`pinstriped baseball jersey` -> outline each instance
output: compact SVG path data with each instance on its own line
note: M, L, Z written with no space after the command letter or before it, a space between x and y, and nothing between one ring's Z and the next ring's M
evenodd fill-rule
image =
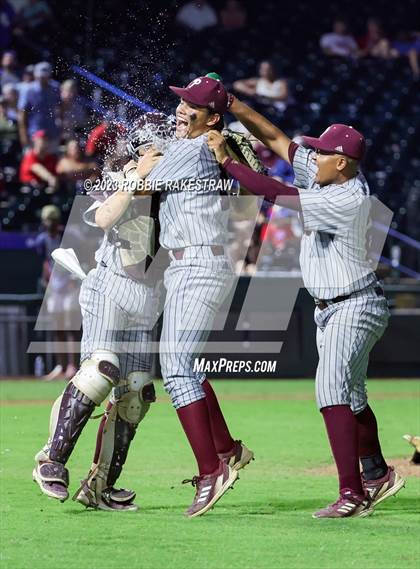
M334 405L350 405L355 413L362 411L368 402L365 383L370 351L386 329L389 313L385 296L378 294L377 279L367 259L366 243L370 209L369 190L366 180L360 175L342 184L320 187L314 180L317 170L312 151L299 146L294 154L293 165L301 203L304 232L302 239L300 261L304 283L308 290L315 298L326 300L348 295L347 299L329 304L323 308L318 306L315 310L315 320L317 327L317 344L319 359L316 375L316 395L319 408Z
M160 243L166 249L185 249L182 259L173 259L164 274L164 282L167 292L164 311L160 350L160 358L165 387L175 408L183 407L206 396L201 384L205 377L193 371L193 359L203 350L218 310L233 284L233 274L231 266L225 255L215 254L211 246L223 246L227 244L229 207L229 198L221 195L219 189L212 189L201 182L208 180L220 181L220 169L206 142L205 134L193 139L180 139L170 145L162 159L148 176L148 180L168 184L161 198L159 215L160 225ZM171 192L170 182L189 180L188 189Z
M83 319L83 332L81 344L81 362L90 357L94 350L101 348L118 354L120 363L121 377L126 377L131 371L150 371L152 362L151 349L153 338L153 324L158 305L158 294L155 289L134 281L127 277L113 273L106 267L100 265L95 269L91 270L82 284L79 298Z
M162 193L159 212L160 230L160 244L167 249L173 249L199 245L226 245L228 232L227 232L229 212L228 199L220 194L219 190L212 190L199 182L196 185L192 184L187 191L166 191ZM205 134L193 139L180 139L175 141L170 145L162 159L151 172L147 179L152 181L171 182L187 180L220 180L220 169L214 156L207 146Z
M201 385L205 378L204 374L196 374L193 370L194 358L203 351L217 313L233 284L234 278L231 268L224 255L214 256L209 247L191 247L186 252L184 259L173 261L165 272L164 284L167 290L160 347L162 372L166 390L170 396L175 408L183 407L206 396Z
M301 243L300 263L305 286L312 296L323 299L329 299L353 293L373 284L377 280L367 257L367 235L370 219L369 215L370 209L369 189L366 181L361 174L342 184L333 184L321 187L314 180L318 168L312 158L312 151L299 146L292 161L295 172L295 184L299 187L304 232Z
M152 362L151 345L153 338L153 321L158 308L159 295L158 287L153 288L128 277L122 265L118 249L109 239L109 235L105 234L101 244L95 255L98 266L90 272L82 284L79 298L83 320L83 332L81 344L81 362L90 357L94 350L100 348L107 349L119 355L121 377L125 377L132 371L150 371ZM94 220L96 209L101 205L96 201L84 214L85 223L95 225ZM119 222L120 223L131 216L129 209Z

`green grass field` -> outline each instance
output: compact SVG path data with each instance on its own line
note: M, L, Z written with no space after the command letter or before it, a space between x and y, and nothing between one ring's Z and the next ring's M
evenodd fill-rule
M316 520L311 518L312 511L337 498L337 481L330 466L331 458L321 417L314 404L312 381L219 381L214 383L233 434L255 451L256 460L240 473L240 479L211 512L201 518L190 520L182 516L193 497L193 488L180 482L195 475L194 461L175 414L158 382L159 399L140 428L120 484L138 491L139 512L113 513L88 511L70 500L63 504L45 497L32 481L33 456L46 440L50 403L63 388L63 383L45 384L29 381L1 381L0 385L1 399L1 567L5 569L98 569L125 569L324 568L418 568L420 562L419 517L420 466L411 468L412 474L400 494L380 505L370 519ZM402 459L407 466L411 450L401 436L406 433L420 434L419 381L369 381L370 402L378 417L384 453L389 459ZM71 476L70 492L74 492L89 466L98 422L91 420L84 432L68 465Z

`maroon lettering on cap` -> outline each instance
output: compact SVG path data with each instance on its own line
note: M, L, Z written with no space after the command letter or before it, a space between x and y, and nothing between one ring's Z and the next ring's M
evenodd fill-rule
M315 149L327 152L343 154L357 160L361 160L364 156L366 148L366 144L364 136L354 128L350 126L342 124L333 124L324 131L319 138L303 136L303 140L305 144Z
M205 77L199 77L190 82L187 87L183 88L172 86L169 87L176 95L188 102L193 104L211 109L212 111L222 115L228 110L228 95L226 89L220 81L212 78L204 76Z

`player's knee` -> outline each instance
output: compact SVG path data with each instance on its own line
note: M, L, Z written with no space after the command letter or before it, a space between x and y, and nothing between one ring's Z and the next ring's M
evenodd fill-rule
M81 367L71 381L72 381L77 388L97 405L100 405L110 392L113 386L117 385L120 377L118 356L114 353L107 350L95 350L90 358L84 361Z
M188 405L205 397L205 392L198 378L194 378L190 381L188 377L182 376L180 377L164 379L164 387L171 400L172 404L175 409Z
M163 386L164 386L165 391L170 398L172 403L173 405L174 403L176 388L176 382L172 381L169 380L169 381L164 378Z
M180 407L179 402L182 398L182 394L183 388L182 383L177 381L177 379L173 378L164 377L163 385L166 392L170 398L172 405L176 408Z
M350 405L350 399L345 394L333 393L328 394L316 392L316 401L318 409L320 410L325 407L343 405Z
M362 412L367 406L367 399L364 401L352 402L350 406L353 413L354 414L356 415Z
M150 408L150 404L156 400L155 389L151 377L150 372L142 372L138 371L129 373L127 379L121 381L118 386L114 389L113 395L115 400L119 416L124 420L128 422L136 425L140 423Z

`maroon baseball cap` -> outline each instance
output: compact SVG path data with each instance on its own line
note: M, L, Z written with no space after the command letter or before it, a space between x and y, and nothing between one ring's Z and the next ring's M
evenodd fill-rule
M219 80L206 76L202 76L191 81L187 87L183 88L172 86L169 87L176 95L188 102L200 106L205 107L212 111L223 115L228 110L228 94L223 84Z
M303 142L307 145L317 150L345 155L357 160L361 160L365 154L366 144L365 139L362 134L350 126L342 124L333 124L324 131L319 138L303 136Z

